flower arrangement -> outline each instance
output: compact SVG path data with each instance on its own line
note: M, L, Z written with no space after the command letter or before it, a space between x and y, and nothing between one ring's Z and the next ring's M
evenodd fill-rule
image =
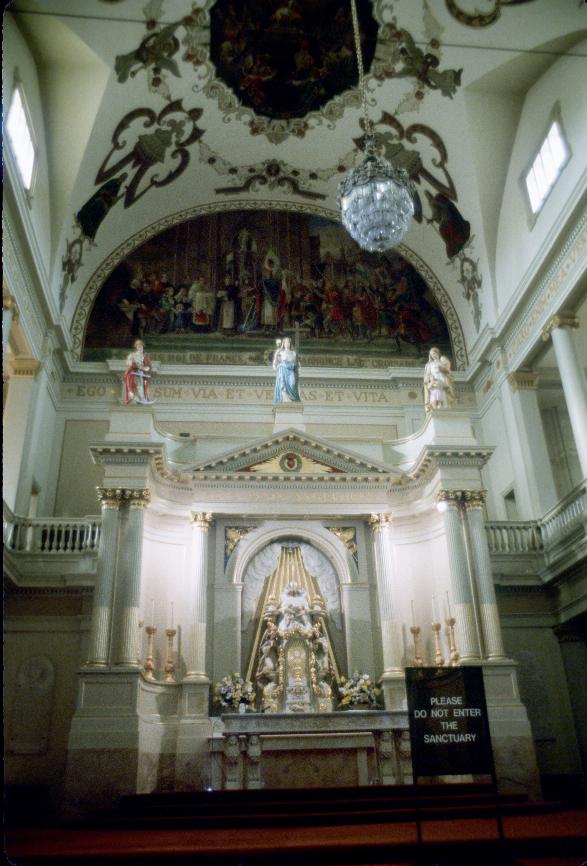
M256 695L252 681L246 679L238 672L224 676L222 680L214 685L214 701L222 707L244 712L247 707L254 705Z
M369 709L377 707L381 689L377 687L368 674L355 672L350 678L341 677L341 684L339 687L339 693L341 697L340 706L344 708L362 708Z

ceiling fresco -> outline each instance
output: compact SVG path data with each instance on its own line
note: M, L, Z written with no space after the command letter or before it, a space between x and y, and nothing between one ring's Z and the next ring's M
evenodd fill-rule
M96 159L93 185L74 212L74 231L64 240L59 304L62 311L84 265L85 252L101 244L100 228L114 210L120 215L146 196L156 212L157 191L178 181L197 161L218 177L212 190L216 197L254 196L261 191L276 192L304 203L331 203L339 179L358 162L365 136L349 137L343 151L328 148L330 163L283 158L282 154L251 161L251 148L238 148L243 135L263 136L268 144L279 145L308 137L311 154L319 131L334 130L349 108L359 108L349 4L331 0L215 0L186 1L143 0L128 39L130 51L112 51L113 85L137 96L137 83L161 104L160 110L136 102L112 118L111 146ZM480 333L483 314L483 270L471 216L462 211L447 142L434 127L414 117L434 93L435 102L455 99L460 93L463 69L442 60L447 11L456 22L470 28L490 27L508 8L535 0L485 0L479 10L477 0L445 0L444 8L424 0L417 7L387 0L359 0L358 7L367 80L367 97L371 106L378 104L381 87L392 80L400 88L392 110L371 111L379 152L397 167L404 168L416 186L416 223L440 236L455 285L466 302L475 332ZM219 120L223 137L234 136L235 146L227 150L217 136ZM126 6L129 0L120 0L116 7Z
M357 85L358 80L350 6L337 0L262 0L216 0L210 12L210 58L215 67L217 76L233 91L243 105L252 109L258 114L276 119L299 118L319 109L336 96ZM378 26L373 17L368 0L357 3L362 39L362 47L365 66L369 68L374 55Z
M451 338L436 296L413 265L395 251L384 255L367 253L359 249L338 223L319 217L284 211L234 211L205 216L178 225L144 242L113 270L99 291L87 323L82 360L100 360L125 355L133 339L143 337L153 357L166 362L264 364L276 338L289 334L299 346L303 364L344 366L375 367L420 363L431 342L452 355Z

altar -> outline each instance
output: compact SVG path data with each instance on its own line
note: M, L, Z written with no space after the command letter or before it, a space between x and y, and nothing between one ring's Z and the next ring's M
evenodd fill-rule
M215 757L216 776L213 781L213 788L238 789L326 787L378 784L408 784L412 781L407 713L381 710L355 710L323 713L264 713L232 713L221 716L223 732L212 739L212 751Z

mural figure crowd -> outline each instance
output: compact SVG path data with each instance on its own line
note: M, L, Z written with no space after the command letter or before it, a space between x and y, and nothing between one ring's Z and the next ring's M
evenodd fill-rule
M227 352L254 345L252 338L280 337L298 332L315 351L321 347L369 346L369 351L386 356L404 353L418 358L432 342L447 351L451 344L445 320L422 276L397 251L384 255L368 254L354 247L339 225L318 217L303 218L301 238L295 237L296 257L292 256L293 236L278 232L265 215L241 221L222 215L214 226L203 217L195 233L197 241L185 243L173 228L140 246L110 274L98 295L88 323L85 341L86 359L93 359L92 348L123 348L133 339L148 340L152 351L192 351L208 347L214 339L232 338L224 343ZM221 236L210 249L208 238ZM176 250L187 249L180 263Z

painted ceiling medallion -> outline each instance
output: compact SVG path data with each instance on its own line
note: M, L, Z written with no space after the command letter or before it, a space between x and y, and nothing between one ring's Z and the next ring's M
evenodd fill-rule
M211 24L210 57L216 68L217 76L233 90L243 105L254 110L258 115L275 119L302 118L309 112L321 109L329 100L357 84L350 7L335 0L270 0L217 0L210 12ZM367 69L373 59L378 28L367 0L358 3L364 41L363 50Z

